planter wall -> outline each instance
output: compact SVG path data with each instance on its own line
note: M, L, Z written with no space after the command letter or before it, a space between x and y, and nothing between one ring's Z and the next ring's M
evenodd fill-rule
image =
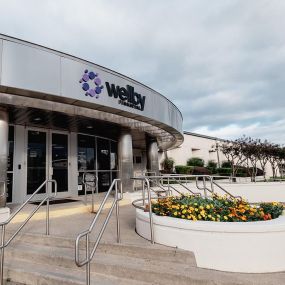
M204 268L234 272L257 273L285 271L285 217L282 216L275 220L243 223L210 222L206 221L192 221L168 217L162 217L153 214L154 226L154 237L156 243L191 251L195 254L197 266ZM150 239L149 213L136 209L136 229L138 234L146 239Z

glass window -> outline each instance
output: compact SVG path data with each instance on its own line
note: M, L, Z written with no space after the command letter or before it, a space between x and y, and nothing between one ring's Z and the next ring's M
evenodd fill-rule
M98 170L110 170L110 141L105 139L99 138L97 138L97 162Z
M95 168L95 138L91 136L83 135L78 135L78 171L94 170Z
M117 143L113 142L111 142L111 158L110 156L111 162L111 170L117 170Z
M64 134L54 133L52 135L52 161L53 173L52 178L56 180L57 182L57 186L58 192L68 191L68 135Z
M8 151L9 151L8 155L8 159L7 163L8 168L7 171L13 171L13 162L14 146L14 128L13 126L9 126L8 141Z

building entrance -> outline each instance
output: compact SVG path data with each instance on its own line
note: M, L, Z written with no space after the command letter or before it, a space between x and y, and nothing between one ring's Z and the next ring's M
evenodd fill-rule
M45 130L27 129L27 146L26 161L27 173L26 177L27 185L27 195L31 195L46 179L53 179L57 181L57 192L68 192L68 168L69 136L67 133L50 131ZM45 192L44 188L41 192Z

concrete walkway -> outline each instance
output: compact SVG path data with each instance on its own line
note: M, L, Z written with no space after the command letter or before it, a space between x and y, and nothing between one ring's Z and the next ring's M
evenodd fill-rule
M188 264L180 265L176 262L172 264L165 265L166 259L162 262L156 261L156 265L164 268L165 274L173 267L176 270L182 270L179 276L185 278L185 283L176 283L169 276L169 281L163 284L206 284L212 285L216 284L223 285L229 284L240 285L258 284L267 285L278 285L285 284L285 272L266 274L247 274L223 272L199 268L193 265L187 267ZM82 231L86 230L94 217L90 212L90 202L88 207L80 198L76 197L78 202L50 205L51 214L50 231L51 235L66 238L74 239ZM133 245L144 249L144 251L150 250L153 252L167 247L156 245L152 246L150 242L138 236L135 232L135 210L131 204L133 195L125 194L124 200L121 203L120 211L121 223L121 239L123 245ZM24 233L45 234L45 208L43 205L40 210L26 226L23 230ZM116 244L116 221L114 213L102 239L102 243ZM25 211L17 216L13 222L7 228L8 232L13 232L27 216L29 212L31 212L35 205L27 205ZM101 225L106 216L110 207L112 201L110 198L100 220ZM152 258L145 258L142 251L139 258L144 258L146 262L144 266L139 266L140 270L146 270L147 266L152 260ZM95 207L97 210L103 198L104 193L96 195L96 203ZM118 262L120 264L128 260L122 253ZM73 242L70 251L73 264ZM17 205L11 205L12 211L16 209ZM94 233L90 240L95 239L96 234ZM209 242L206 246L211 250L211 246ZM152 281L149 284L160 284ZM150 274L145 271L142 275ZM96 258L94 262L100 262ZM190 282L192 279L197 281ZM94 231L98 233L98 229ZM132 266L131 262L128 266ZM131 272L129 268L127 272ZM17 246L17 241L14 245ZM15 248L12 245L11 249Z
M89 200L87 206L85 205L83 197L77 197L73 200L79 200L76 202L50 205L50 234L62 237L74 238L81 232L87 229L94 218L95 214L91 213L91 203ZM123 243L136 245L149 244L149 242L135 234L135 210L131 203L130 195L127 192L124 196L124 200L120 202L120 213L121 235L121 239ZM41 205L41 208L22 230L24 232L45 234L46 211L46 207ZM103 236L102 241L112 243L116 242L117 233L116 228L115 210ZM7 230L12 232L14 230L23 222L28 215L36 206L31 204L30 204L25 207L23 211L19 213L7 228ZM112 196L107 202L98 223L98 227L99 229L108 214L112 201ZM96 195L95 196L95 211L98 209L105 193L101 193ZM12 214L20 205L10 205ZM95 238L95 233L99 231L94 229L94 233L93 238Z

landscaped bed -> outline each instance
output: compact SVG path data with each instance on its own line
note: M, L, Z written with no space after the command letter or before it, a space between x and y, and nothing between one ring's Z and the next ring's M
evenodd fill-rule
M283 209L283 205L277 202L267 203L262 203L258 205L251 205L244 200L236 199L214 195L212 198L208 198L193 196L170 197L158 200L152 204L152 210L156 215L173 217L178 218L195 221L204 221L227 222L240 222L261 221L274 219L279 217L282 213Z

